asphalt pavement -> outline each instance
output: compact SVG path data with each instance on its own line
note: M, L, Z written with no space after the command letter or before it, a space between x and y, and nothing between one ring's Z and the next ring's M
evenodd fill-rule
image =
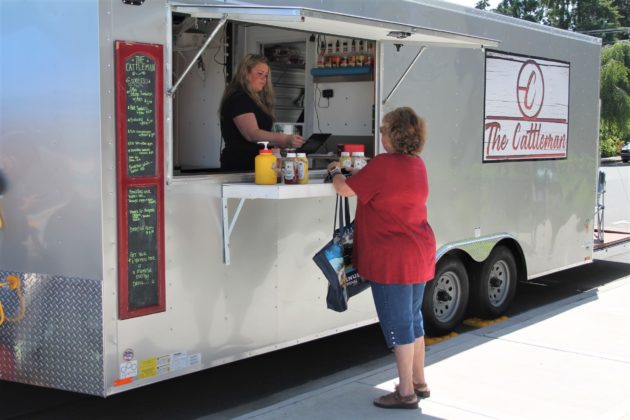
M360 419L407 418L420 419L630 419L630 275L598 288L537 308L500 322L467 332L427 348L426 373L432 396L421 402L418 410L385 410L373 406L372 399L393 390L398 377L392 355L391 364L362 372L348 379L320 382L303 393L262 408L229 418L248 419ZM223 418L227 413L218 413L204 419Z

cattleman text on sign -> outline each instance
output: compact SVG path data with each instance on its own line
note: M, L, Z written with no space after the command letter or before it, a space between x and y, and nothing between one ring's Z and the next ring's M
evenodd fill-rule
M550 159L566 158L568 142L568 114L569 64L561 62L520 56L488 51L486 55L486 74L483 158L484 162L492 161L513 160Z

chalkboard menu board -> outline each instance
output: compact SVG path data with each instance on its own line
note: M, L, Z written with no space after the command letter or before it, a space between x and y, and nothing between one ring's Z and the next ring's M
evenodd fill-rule
M127 255L128 261L127 270L129 301L129 307L140 308L158 304L158 276L157 201L157 187L130 187L127 193L127 228L128 250Z
M124 319L165 311L164 260L164 236L163 203L164 199L163 148L163 47L160 45L115 41L116 77L117 177L118 189L118 276L119 318Z
M156 64L154 60L144 55L138 54L129 58L125 61L126 105L127 153L127 170L128 176L154 176L156 171L156 149L155 145L156 133L155 107L156 103L155 81L156 73Z

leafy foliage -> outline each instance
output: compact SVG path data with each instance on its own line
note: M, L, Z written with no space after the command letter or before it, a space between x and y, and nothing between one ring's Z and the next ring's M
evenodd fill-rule
M544 14L544 10L538 0L503 0L497 7L496 11L501 14L539 23L542 19Z
M603 122L600 128L600 153L602 157L610 157L618 155L622 146L623 146L624 142L607 124Z
M476 3L475 8L478 9L483 10L487 10L490 5L490 4L489 0L480 0Z
M624 41L603 48L601 56L600 94L601 102L601 123L600 136L602 140L607 136L626 140L630 140L630 42Z

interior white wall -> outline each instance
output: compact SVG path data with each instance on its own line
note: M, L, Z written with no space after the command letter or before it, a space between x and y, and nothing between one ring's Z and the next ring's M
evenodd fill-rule
M203 69L196 64L184 79L176 92L174 104L174 131L175 135L174 150L174 164L183 168L220 168L221 136L218 111L224 88L224 68L222 64L224 59L224 47L221 34L218 34L201 56L203 63ZM198 51L206 38L201 34L183 34L179 44L175 46L173 56L175 75L179 77Z
M314 132L325 132L337 135L372 135L372 107L374 103L374 82L368 81L364 82L319 83L315 85L315 97L306 112L313 114L314 120L313 128ZM320 93L326 89L332 89L334 97L330 98L323 98Z

